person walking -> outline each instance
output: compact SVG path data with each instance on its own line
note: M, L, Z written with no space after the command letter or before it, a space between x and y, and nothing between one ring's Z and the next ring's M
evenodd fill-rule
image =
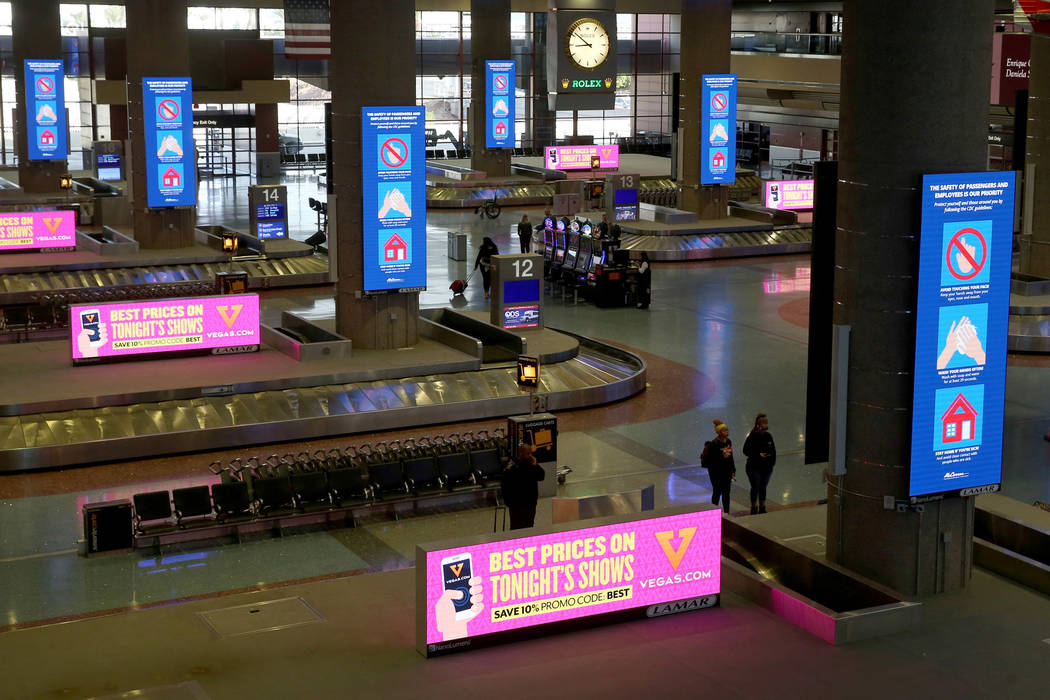
M521 253L530 253L531 249L533 229L527 214L524 214L517 226L517 232L519 239Z
M776 460L776 447L772 436L768 431L768 419L765 413L758 413L755 419L754 427L745 440L743 451L746 458L746 471L750 484L750 490L751 514L766 513L766 498L767 488Z
M637 293L637 308L642 309L648 309L651 301L651 269L648 256L646 252L642 252L639 267L639 279Z
M503 501L509 512L511 529L529 528L534 525L538 496L538 482L543 481L545 477L545 470L540 466L528 445L520 445L516 456L508 465L503 473L501 490Z
M478 251L475 262L474 269L480 269L482 275L483 287L486 298L490 298L492 255L499 255L499 249L490 237L483 237L483 242Z
M701 466L708 470L712 486L712 504L717 505L721 499L723 511L728 513L730 505L730 489L736 473L731 441L729 437L729 429L723 421L715 418L714 423L716 435L714 439L705 443L701 457Z
M610 228L609 222L606 214L602 214L602 220L597 225L597 234L600 239L604 240L609 238Z

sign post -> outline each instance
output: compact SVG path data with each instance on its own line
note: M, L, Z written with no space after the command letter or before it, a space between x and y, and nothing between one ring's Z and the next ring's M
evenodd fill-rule
M737 76L733 74L708 74L702 76L701 113L701 184L735 183L736 163L735 149L736 139Z
M543 256L536 254L510 254L492 256L493 272L493 298L490 311L490 323L499 327L511 330L530 330L543 328L542 308L543 304Z
M515 105L516 61L512 60L485 61L486 99L486 148L513 148L515 144Z
M143 81L144 145L146 153L147 203L150 208L194 206L196 202L196 166L193 136L192 81L190 77L144 77Z
M60 59L26 59L24 63L28 159L34 161L65 160L68 151L67 140L67 121L64 96L64 62Z
M1015 183L1014 171L924 176L919 271L909 494L912 498L952 492L961 495L997 490L1001 480L1008 314Z
M261 240L280 238L287 238L288 234L287 199L287 188L283 185L251 185L249 189L250 232Z
M641 175L636 173L630 173L624 174L618 173L606 177L606 214L611 221L633 221L639 218L638 192L640 188Z

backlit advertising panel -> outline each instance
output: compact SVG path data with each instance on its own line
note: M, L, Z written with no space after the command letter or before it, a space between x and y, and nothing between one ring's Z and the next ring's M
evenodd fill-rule
M791 210L813 209L814 189L813 180L771 180L765 182L765 208Z
M362 107L362 166L364 291L420 291L426 288L425 165L425 149L424 108L415 106L393 107Z
M515 144L515 105L516 61L512 60L485 62L486 96L486 148L513 148Z
M544 148L544 154L545 168L556 170L571 170L594 169L595 158L599 169L619 169L619 145L609 145L548 146Z
M70 305L72 356L74 363L134 356L192 351L225 354L256 351L260 342L259 296L254 294L201 297L80 305Z
M709 506L692 506L665 510L648 517L609 518L534 529L523 536L490 536L459 542L444 542L417 546L417 649L427 657L500 641L502 633L616 613L625 618L652 616L716 604L720 587L721 511Z
M192 80L188 77L145 77L143 81L143 105L148 207L192 206L196 204L196 165L193 135Z
M916 314L916 342L909 496L917 496L949 492L972 493L971 489L992 490L1001 481L1002 443L1015 178L1013 171L980 173L925 175L923 185L918 299Z
M32 161L65 160L67 155L67 121L64 98L64 62L60 59L26 59L24 63L28 159Z
M21 251L32 250L76 247L75 212L71 210L59 210L57 211L0 213L0 253L17 250Z
M701 184L735 183L736 153L737 76L733 74L708 74L702 76L701 111Z

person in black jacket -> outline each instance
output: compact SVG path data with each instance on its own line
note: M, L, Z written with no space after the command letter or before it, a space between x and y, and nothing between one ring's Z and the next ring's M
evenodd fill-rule
M517 232L520 244L520 253L530 253L531 249L533 229L527 214L524 214L517 226Z
M651 269L649 259L646 252L642 252L638 268L639 274L639 278L637 290L637 308L642 309L648 309L651 301Z
M743 451L747 458L746 465L746 471L751 487L750 492L751 514L766 513L766 491L776 460L776 451L773 438L768 431L768 419L765 413L759 413L756 417L754 427L745 440Z
M716 434L715 440L706 442L701 457L701 466L708 470L712 486L712 503L718 505L721 498L723 511L729 513L731 483L735 478L736 472L732 449L732 443L729 437L729 429L721 420L715 419L714 423Z
M518 449L517 456L509 463L502 476L502 498L509 511L511 529L529 528L533 526L538 499L538 482L543 481L545 477L545 471L538 463L529 446L521 445Z
M490 298L492 255L499 255L499 249L490 237L484 237L481 247L479 248L474 267L476 269L480 268L482 276L484 292L486 298Z

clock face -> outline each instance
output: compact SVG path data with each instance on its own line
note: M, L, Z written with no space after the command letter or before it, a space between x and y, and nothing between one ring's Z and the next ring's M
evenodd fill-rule
M604 26L598 20L591 18L581 18L570 25L566 34L566 51L571 60L580 68L586 70L593 70L599 67L607 60L610 50L610 37Z

